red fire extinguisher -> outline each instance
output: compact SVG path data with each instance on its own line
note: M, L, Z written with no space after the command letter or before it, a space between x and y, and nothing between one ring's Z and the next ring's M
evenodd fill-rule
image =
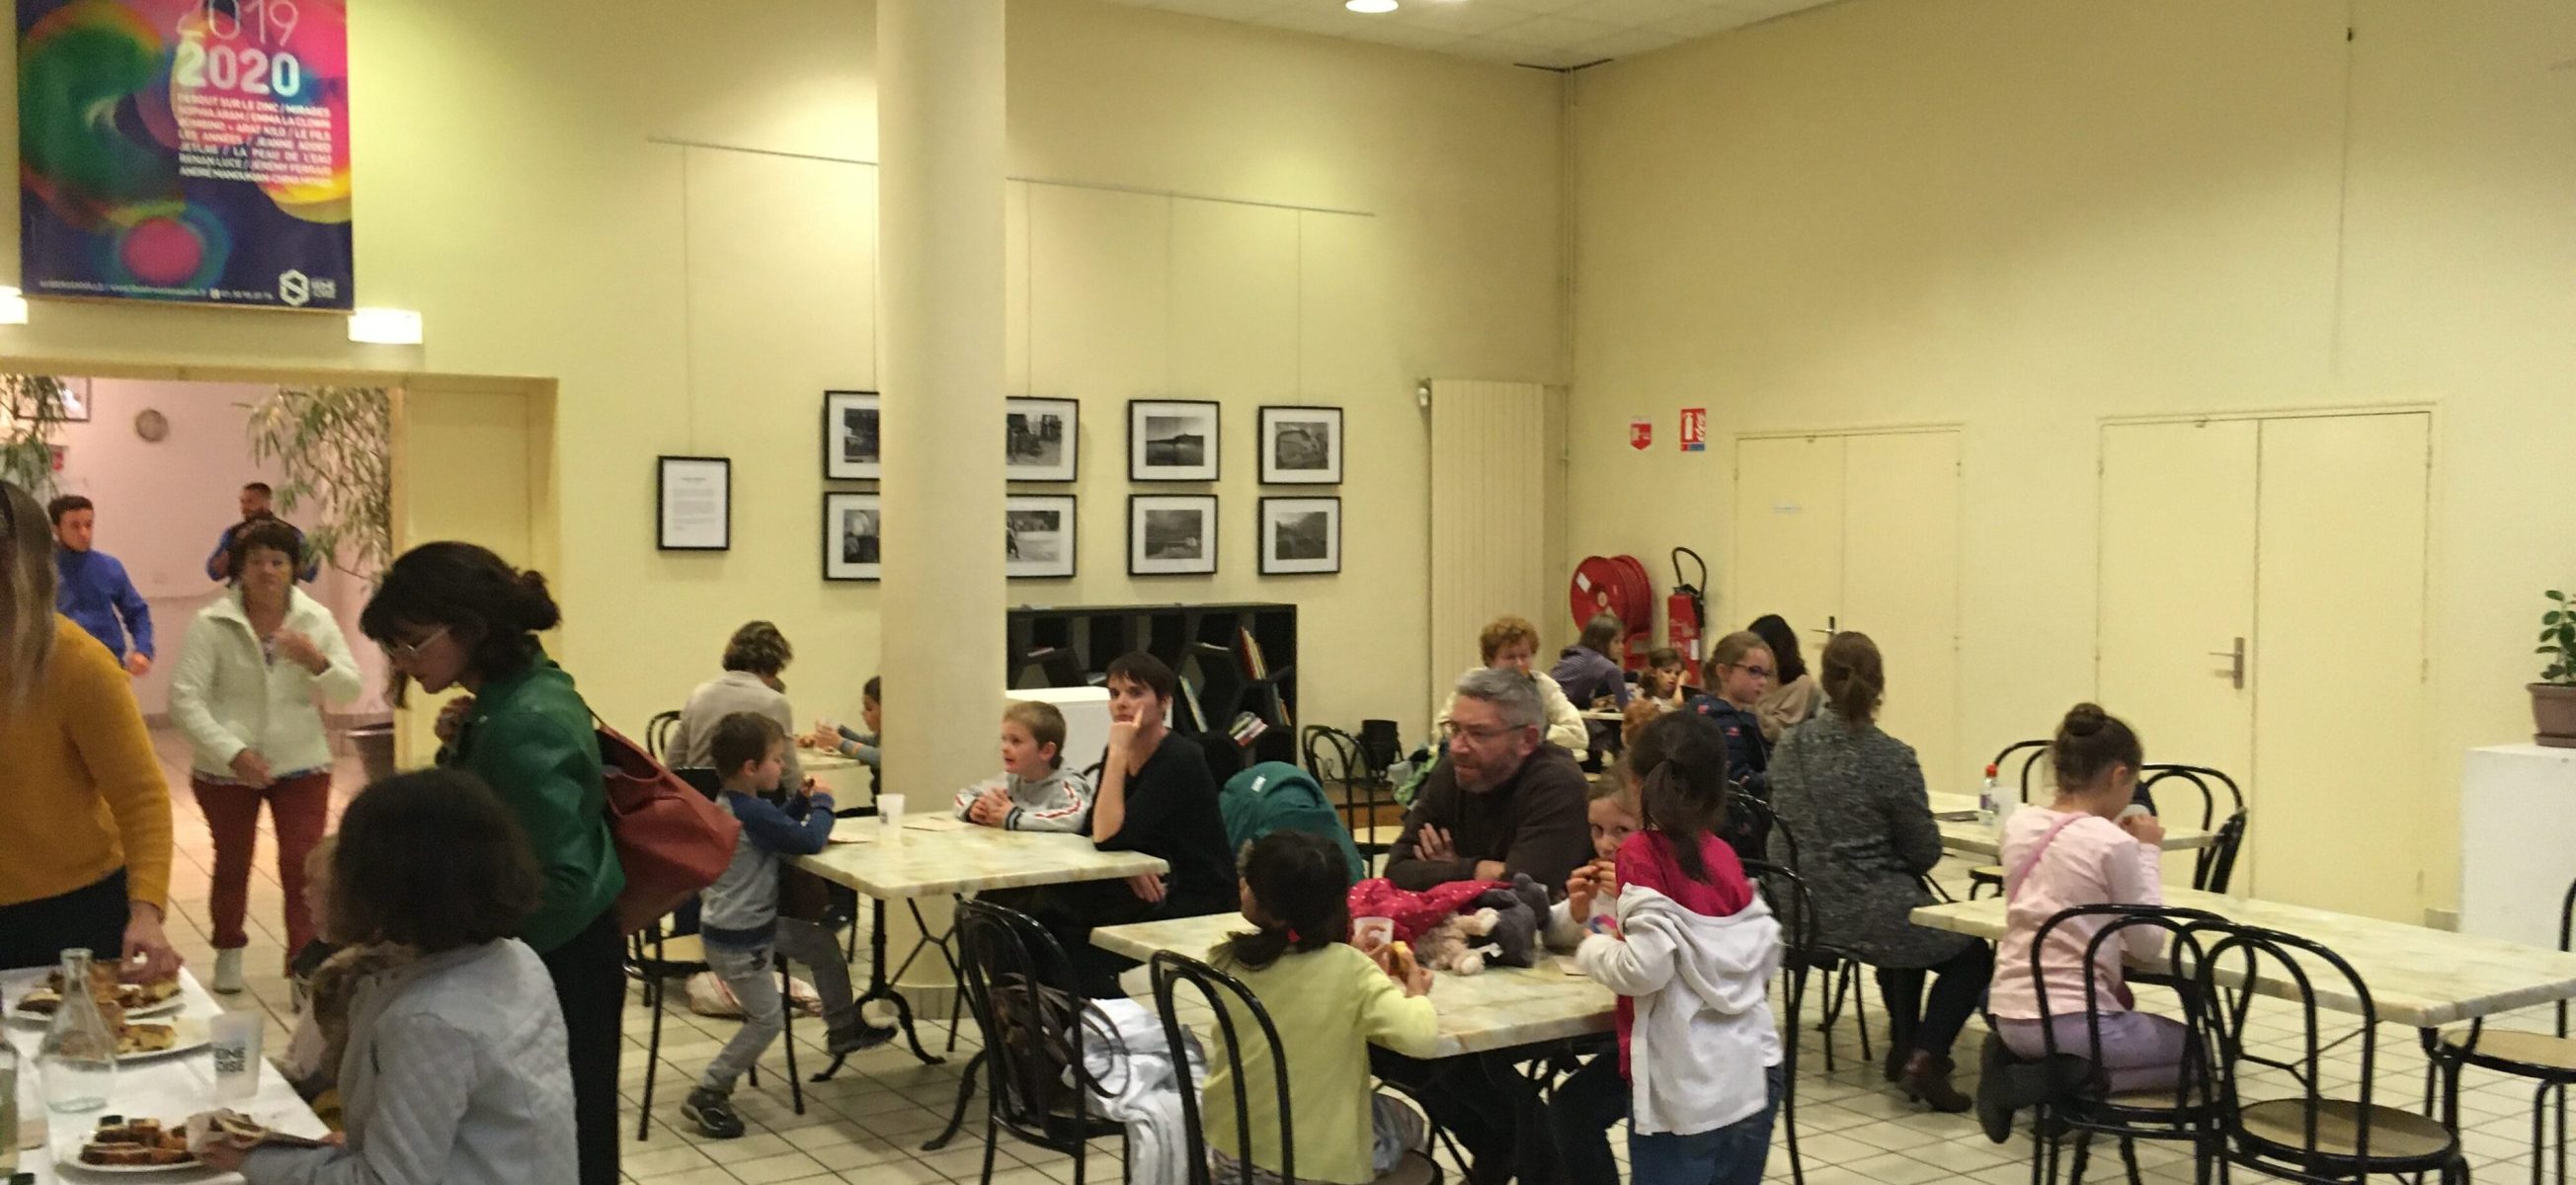
M1677 578L1673 591L1667 598L1667 644L1683 653L1695 671L1701 659L1700 644L1706 613L1705 599L1700 587L1707 581L1707 566L1696 552L1684 547L1675 547L1670 556ZM1684 578L1682 559L1686 555L1698 569L1698 582L1694 583Z

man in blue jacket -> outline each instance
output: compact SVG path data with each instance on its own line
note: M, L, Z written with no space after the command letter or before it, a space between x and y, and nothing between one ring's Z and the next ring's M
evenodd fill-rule
M53 498L48 508L56 540L57 610L102 642L135 677L149 672L155 650L153 629L148 604L136 588L119 560L93 548L96 511L92 500L75 494Z

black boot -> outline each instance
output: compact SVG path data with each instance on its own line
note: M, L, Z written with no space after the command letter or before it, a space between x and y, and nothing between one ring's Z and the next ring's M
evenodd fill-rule
M1968 1111L1975 1102L1957 1089L1950 1079L1954 1068L1952 1061L1923 1050L1916 1050L1909 1057L1902 1070L1899 1085L1909 1099L1925 1103L1937 1112L1958 1113Z

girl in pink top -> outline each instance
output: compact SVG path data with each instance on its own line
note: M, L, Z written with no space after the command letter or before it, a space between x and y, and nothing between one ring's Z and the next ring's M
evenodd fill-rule
M2035 983L2030 949L2042 925L2065 908L2097 904L2162 905L2159 860L2163 830L2153 814L2127 814L2142 761L2141 743L2127 724L2087 702L2070 710L2050 745L2059 793L2051 806L2020 809L2005 825L1999 852L2006 875L2007 927L1995 964L1988 1004L2000 1038L2017 1055L2034 1058L2046 1054L2037 992L2047 992L2049 1023L2058 1051L2083 1056L2092 1048L2084 954L2108 918L2075 919L2051 929ZM2150 927L2131 927L2103 947L2089 975L2099 983L2100 1039L2096 1068L2112 1092L2170 1086L2178 1079L2188 1030L2170 1018L2136 1011L2123 979L2123 955L2150 956L2158 952L2162 933Z

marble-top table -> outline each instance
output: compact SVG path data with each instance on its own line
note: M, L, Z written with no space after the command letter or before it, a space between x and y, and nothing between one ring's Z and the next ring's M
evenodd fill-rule
M1436 972L1429 996L1439 1016L1437 1058L1515 1047L1607 1031L1613 1027L1614 994L1590 978L1571 971L1572 959L1550 953L1534 968L1489 967L1475 977ZM1251 928L1239 914L1225 914L1100 928L1093 931L1092 943L1119 955L1144 960L1165 949L1201 959L1228 934Z
M878 900L950 895L989 890L1168 873L1170 867L1160 858L1132 852L1100 851L1085 835L1004 830L965 823L944 812L904 819L902 841L887 843L886 828L878 818L862 816L838 820L829 846L820 854L796 857L796 866Z
M1930 791L1928 798L1945 850L1958 854L1993 859L1999 854L1998 827L1980 823L1976 818L1943 818L1944 815L1971 814L1978 810L1978 796ZM2161 848L2168 852L2191 850L2209 846L2215 840L2212 832L2169 822Z
M43 1145L22 1150L19 1167L41 1185L57 1182L105 1182L126 1179L127 1174L88 1169L74 1163L82 1138L100 1116L111 1114L176 1122L219 1106L213 1099L213 1062L211 1049L120 1062L106 1110L65 1116L48 1125L34 1055L46 1029L41 1026L10 1019L0 1036L20 1054L20 1115L28 1133L50 1126ZM328 1130L271 1064L262 1065L257 1093L250 1099L219 1104L244 1113L274 1130L300 1136L322 1137ZM181 972L183 1006L178 1015L201 1023L224 1011L187 971ZM198 1168L143 1174L153 1181L178 1185L221 1185L243 1181L240 1175ZM0 996L12 1005L26 990L43 982L44 970L0 972ZM264 1048L270 1059L284 1051Z
M2241 923L2284 931L2320 943L2350 963L2366 985L2379 1021L2430 1029L2576 996L2576 954L2300 906L2170 887L2164 889L2167 906L2202 909ZM1913 924L1994 940L2005 930L2005 904L1999 896L1920 907L1910 914ZM2344 990L2342 976L2319 964L2310 970L2315 997L2320 1007L2358 1014L2360 1003ZM2277 974L2277 962L2253 986L2262 995L2295 999L2298 986ZM2242 973L2223 967L2220 982L2235 987ZM2142 970L2163 970L2161 961Z
M809 772L823 772L845 770L858 767L864 764L855 758L847 757L835 752L800 748L797 753L798 763L801 768Z

